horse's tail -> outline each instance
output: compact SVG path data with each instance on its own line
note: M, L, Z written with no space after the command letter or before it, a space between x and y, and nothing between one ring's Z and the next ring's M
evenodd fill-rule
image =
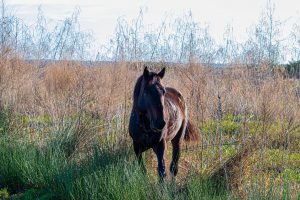
M190 120L189 118L188 120L185 132L184 140L188 141L195 140L199 139L199 135L197 130L193 124Z

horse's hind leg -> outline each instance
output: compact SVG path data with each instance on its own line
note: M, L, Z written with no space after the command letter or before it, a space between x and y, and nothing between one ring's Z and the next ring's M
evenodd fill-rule
M182 125L176 136L171 140L173 149L172 161L170 165L170 172L175 176L177 175L178 171L178 163L181 153L182 148L182 144L184 136L183 132L184 128L182 127L185 125Z
M142 153L148 149L146 148L141 147L141 145L139 143L135 142L133 142L133 145L135 153L137 157L137 159L141 167L143 172L146 173L147 171L143 161Z

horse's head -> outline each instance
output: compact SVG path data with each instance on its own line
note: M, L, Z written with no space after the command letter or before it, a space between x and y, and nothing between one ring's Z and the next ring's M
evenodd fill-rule
M155 131L161 131L164 127L166 123L164 116L164 98L166 91L163 85L162 84L162 79L164 76L165 72L165 68L162 69L158 74L153 72L150 73L146 66L143 73L143 81L142 81L139 95L138 100L138 108L139 112L144 113L150 122L150 128Z

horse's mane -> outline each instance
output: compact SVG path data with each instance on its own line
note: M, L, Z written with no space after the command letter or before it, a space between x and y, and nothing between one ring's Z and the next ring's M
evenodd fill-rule
M138 79L134 88L133 96L134 98L133 106L133 110L137 113L138 113L138 99L140 92L143 79L144 78L142 74ZM149 75L157 74L155 72L150 72Z
M133 109L137 114L138 112L138 99L141 87L141 84L143 80L143 75L141 75L138 79L134 88L133 96L134 98L133 105Z

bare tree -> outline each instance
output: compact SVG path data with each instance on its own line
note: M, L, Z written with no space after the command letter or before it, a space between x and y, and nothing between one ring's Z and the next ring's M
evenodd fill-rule
M260 15L258 24L252 25L248 30L248 39L244 45L244 49L245 59L248 65L260 67L261 62L268 63L269 69L269 73L271 72L275 64L276 64L282 60L283 56L282 51L281 53L282 44L281 31L282 23L274 17L275 10L275 6L268 1L267 5Z

